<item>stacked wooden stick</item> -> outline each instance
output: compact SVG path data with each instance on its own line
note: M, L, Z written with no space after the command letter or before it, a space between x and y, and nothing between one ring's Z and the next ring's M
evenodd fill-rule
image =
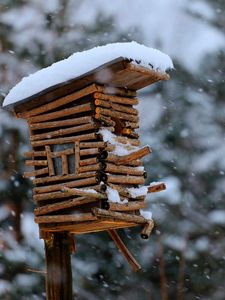
M39 225L41 232L58 231L69 231L73 233L81 233L105 230L110 230L111 236L117 243L119 239L113 229L140 225L144 226L140 235L147 239L153 227L153 220L144 218L139 211L146 207L145 197L147 193L158 191L165 189L165 184L157 184L145 188L144 193L139 186L144 184L146 175L140 159L152 152L149 146L140 147L139 137L135 130L139 127L139 120L138 111L134 107L138 102L136 92L120 88L109 88L93 84L86 88L23 113L17 115L28 120L32 150L25 153L26 165L35 169L25 173L24 177L32 177L34 186L33 197L37 204L35 211L35 220Z

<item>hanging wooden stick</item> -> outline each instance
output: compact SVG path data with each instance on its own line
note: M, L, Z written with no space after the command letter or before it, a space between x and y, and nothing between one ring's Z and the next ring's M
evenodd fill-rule
M153 228L154 228L154 224L153 220L149 220L144 227L141 232L141 237L144 239L148 239L151 233Z
M141 266L139 264L130 252L126 247L125 245L116 231L117 230L109 229L108 232L111 237L120 251L126 259L129 264L134 272L141 270Z

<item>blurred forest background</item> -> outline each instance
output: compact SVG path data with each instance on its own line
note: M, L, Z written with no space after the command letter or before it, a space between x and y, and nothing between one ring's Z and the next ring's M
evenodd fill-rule
M142 241L135 230L127 230L121 233L125 241L143 267L142 273L134 274L105 233L86 235L76 237L77 253L72 257L75 299L84 300L110 299L127 300L169 300L197 299L206 300L225 300L225 132L225 63L225 0L198 0L194 1L180 0L118 0L112 1L92 0L0 0L0 102L9 90L23 77L58 60L65 58L74 52L111 42L135 40L148 46L156 47L170 55L174 61L175 67L169 82L160 83L140 91L140 109L142 122L140 132L144 143L148 143L154 151L145 164L148 174L147 183L154 181L165 181L168 190L149 196L149 208L153 213L156 227L149 241ZM28 149L28 131L24 121L16 119L8 113L0 109L0 299L8 300L29 299L45 299L44 288L44 273L35 271L44 271L44 258L43 243L38 238L38 229L33 220L32 210L34 206L31 193L31 182L22 178L24 170L23 152Z

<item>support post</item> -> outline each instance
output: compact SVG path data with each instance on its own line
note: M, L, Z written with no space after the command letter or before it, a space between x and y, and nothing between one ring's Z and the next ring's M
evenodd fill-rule
M45 240L45 245L46 267L47 272L46 277L46 300L72 300L72 275L70 253L70 242L71 240L69 234L66 232L56 232L51 234L51 238Z

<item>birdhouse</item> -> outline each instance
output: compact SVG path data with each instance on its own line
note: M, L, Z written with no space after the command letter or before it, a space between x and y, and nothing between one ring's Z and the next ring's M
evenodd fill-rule
M172 68L172 63L166 55L156 50L147 48L135 43L123 43L103 46L76 54L67 59L42 70L26 78L14 88L5 100L4 105L6 109L13 111L18 118L26 119L29 127L31 151L24 153L26 166L34 169L26 171L24 176L32 178L33 186L33 199L37 205L34 211L35 219L43 235L47 232L69 232L73 234L79 234L139 226L142 238L148 238L153 226L151 215L145 212L146 203L145 198L148 193L159 191L165 188L164 183L157 183L145 186L146 173L141 159L152 152L150 147L141 145L138 132L140 117L136 106L139 102L137 91L160 80L169 80L167 69Z

